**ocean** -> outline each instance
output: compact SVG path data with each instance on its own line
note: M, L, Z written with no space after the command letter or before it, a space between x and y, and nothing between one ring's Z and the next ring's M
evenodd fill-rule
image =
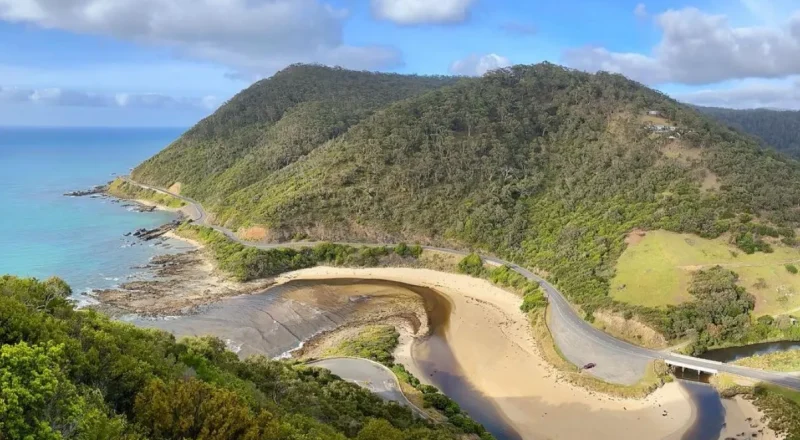
M85 293L90 290L112 288L127 280L145 276L133 267L145 265L152 256L186 249L186 245L176 241L170 243L170 248L139 243L122 235L139 228L152 228L172 220L176 215L165 212L139 213L104 198L66 197L63 193L105 183L113 179L115 174L127 174L130 169L162 149L182 133L184 129L32 128L0 128L0 273L43 279L52 276L61 277L72 286L75 298L82 306L93 301Z

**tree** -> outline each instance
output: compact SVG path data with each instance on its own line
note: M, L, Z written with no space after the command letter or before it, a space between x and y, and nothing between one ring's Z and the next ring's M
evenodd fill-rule
M356 437L356 440L405 440L406 438L403 433L384 420L369 419L365 425L361 430Z
M476 253L472 253L462 259L458 264L458 268L459 272L475 276L480 276L484 271L483 262L480 256Z
M54 440L72 436L76 433L82 414L82 402L78 395L76 387L67 379L59 365L63 355L63 346L43 347L39 346L33 347L24 342L11 346L7 345L0 347L0 433L9 440L50 439Z

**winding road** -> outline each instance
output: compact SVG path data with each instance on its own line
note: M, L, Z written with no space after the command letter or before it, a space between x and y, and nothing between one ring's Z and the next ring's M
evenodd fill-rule
M659 351L640 347L618 339L592 326L579 316L558 289L544 279L519 265L507 262L491 256L482 256L483 260L495 264L506 265L527 278L538 283L546 293L550 306L550 320L549 325L555 342L559 349L569 361L576 365L583 365L590 362L597 363L596 367L588 371L593 375L609 382L629 385L637 382L642 376L648 363L654 360L663 360L669 363L677 363L693 369L709 369L733 374L755 380L771 383L800 391L800 377L794 374L768 371L744 367L698 358L680 355L667 351ZM139 183L122 176L126 182L148 189L178 198L188 204L183 209L185 214L195 222L214 229L242 245L265 249L280 247L293 247L312 246L319 243L307 242L279 243L256 243L240 240L233 231L210 223L207 214L200 203L190 198L173 193L165 189ZM468 252L437 247L423 246L424 249L466 256ZM355 245L370 246L375 244L359 243L342 243Z
M308 365L327 369L344 380L350 382L355 383L369 390L383 399L397 402L410 408L415 413L423 418L429 418L428 414L408 400L402 390L396 375L392 370L381 364L367 359L346 357L334 357L311 362Z

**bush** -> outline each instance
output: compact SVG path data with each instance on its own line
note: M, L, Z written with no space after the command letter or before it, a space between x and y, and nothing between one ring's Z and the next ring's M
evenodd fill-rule
M483 262L480 256L476 253L472 253L462 259L458 264L458 270L460 273L467 274L479 277L483 274L485 270L483 266Z
M774 323L774 319L772 316L768 315L764 315L757 318L757 322L763 325L770 326Z
M523 302L520 308L523 312L527 313L531 311L539 308L546 307L547 301L542 292L538 285L535 291L526 294L523 298Z
M177 233L202 242L209 248L220 269L239 281L247 281L274 276L283 273L315 266L321 264L326 264L368 267L380 264L380 259L393 252L405 258L418 258L423 249L416 245L410 247L402 243L393 248L382 246L370 246L356 247L347 245L328 243L320 243L315 246L298 249L290 248L281 248L261 249L245 246L232 240L212 228L194 225L187 223L178 228Z
M788 272L792 274L796 274L798 273L798 269L795 265L791 264L786 264L785 267Z

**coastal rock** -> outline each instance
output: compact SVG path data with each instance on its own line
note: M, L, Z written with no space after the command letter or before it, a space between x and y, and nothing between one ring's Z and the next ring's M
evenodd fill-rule
M107 185L98 185L86 190L80 190L64 193L64 196L75 197L90 196L105 193L107 189Z

